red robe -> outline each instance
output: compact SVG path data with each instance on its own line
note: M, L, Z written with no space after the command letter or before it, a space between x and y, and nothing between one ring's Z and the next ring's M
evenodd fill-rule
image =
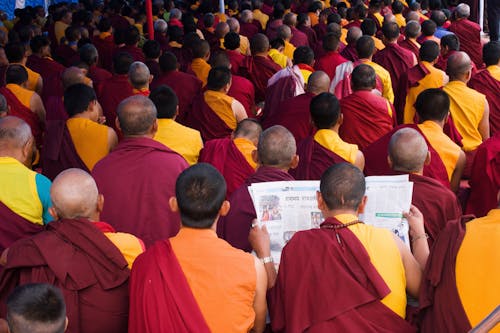
M248 191L247 187L253 183L277 181L285 181L294 180L292 176L286 172L272 167L264 166L260 166L255 173L248 178L243 185L238 188L232 195L230 199L231 207L228 215L220 218L217 224L217 233L219 237L224 239L234 247L241 249L247 252L251 252L253 250L248 240L248 236L251 228L252 220L256 218L256 212L252 200Z
M99 62L102 67L103 68L109 71L113 70L112 69L113 57L114 51L116 47L113 36L112 35L102 40L99 36L94 36L93 43L98 51L99 57Z
M296 169L289 170L296 180L319 180L324 172L331 166L335 164L346 162L343 158L322 146L314 140L313 136L309 136L300 143L297 149L297 154L299 157L299 164Z
M264 57L260 56L247 56L244 61L242 67L240 67L240 71L239 75L247 78L254 84L255 90L255 102L259 103L265 100L265 94L267 87L268 80L277 72L282 68L277 64L268 56Z
M428 259L420 289L419 300L419 319L421 332L467 332L472 329L462 304L456 285L455 271L456 265L456 258L461 245L465 236L465 225L460 221L451 221L440 234L435 243Z
M47 100L44 104L46 109L46 121L48 122L51 120L67 120L69 117L65 109L64 105L63 96L49 96Z
M343 63L349 61L341 56L339 52L335 51L329 51L322 56L315 64L315 70L320 70L325 72L330 78L330 80L333 80L337 66Z
M500 189L500 131L481 144L477 149L471 172L471 177L469 181L471 187L471 191L468 200L466 211L469 214L473 214L478 217L484 216L492 209L498 206L497 194Z
M395 123L394 114L394 108L390 105L393 116L391 117L388 112L388 103L386 99L376 95L369 91L363 90L353 92L352 94L343 98L340 103L341 108L344 119L339 131L339 135L343 140L352 144L357 144L360 149L363 149L393 129Z
M401 75L399 82L397 83L398 87L396 91L395 97L395 101L394 105L397 113L397 120L398 124L404 124L404 111L406 103L406 99L408 92L411 88L419 85L419 81L431 72L420 62L417 65L409 69Z
M238 74L240 66L243 64L245 57L246 56L242 55L238 48L235 50L225 50L225 54L228 56L231 66L231 72L233 75Z
M130 25L129 21L125 18L122 16L118 14L113 14L111 15L110 15L109 19L111 22L111 24L115 31L118 30L126 30Z
M438 153L437 152L428 141L425 136L415 124L406 124L397 127L364 149L363 153L365 157L365 164L364 173L366 176L383 175L393 175L397 173L389 167L387 159L389 142L393 134L399 129L409 127L418 131L425 139L431 155L431 161L429 165L425 165L423 175L432 178L436 180L447 188L450 189L450 183L446 169Z
M290 40L290 43L294 45L295 47L304 46L309 46L309 43L308 36L304 33L293 26L289 28L291 28L292 36Z
M70 168L78 168L89 172L87 167L78 154L75 147L66 124L66 120L62 119L63 120L51 120L47 122L47 133L45 139L45 143L41 157L43 168L43 174L52 180L61 172Z
M229 198L233 192L243 184L247 178L255 172L254 168L249 164L243 155L234 143L232 139L228 138L210 140L205 143L204 147L200 152L198 162L203 162L212 164L224 177L226 181L227 187L226 197Z
M227 94L232 97L239 101L244 107L248 117L252 118L255 117L255 90L252 82L245 78L241 76L236 75L232 75L232 83L230 88Z
M107 80L112 78L112 74L108 71L95 65L93 65L89 68L88 75L93 83L94 88L97 90L103 82Z
M310 46L312 49L318 42L318 38L315 30L310 27L308 27L304 25L300 26L297 29L306 35L308 39L308 45L305 46Z
M283 101L278 108L279 112L275 112L272 116L266 117L262 124L264 129L268 128L274 125L281 125L287 128L294 136L297 144L307 137L313 134L314 129L311 123L309 109L311 100L315 95L311 93L307 92L305 93Z
M240 30L239 34L245 36L250 40L251 39L258 33L259 33L259 29L256 24L251 23L247 23L241 22L240 25Z
M0 316L5 317L5 301L7 297L16 286L28 283L47 283L58 287L62 292L66 305L66 313L69 320L67 332L76 333L98 333L103 332L118 333L127 331L128 311L128 285L129 271L127 262L117 247L95 226L87 220L76 219L51 222L46 226L46 230L30 238L19 241L10 247L6 266L0 276Z
M135 260L130 279L130 290L129 333L152 333L173 331L183 333L195 332L206 333L210 332L207 325L169 241L158 241Z
M145 61L145 57L144 54L141 49L134 45L126 45L119 48L115 49L114 53L115 55L119 53L124 52L129 53L132 57L134 61L138 61L143 62Z
M28 68L40 74L43 80L43 89L41 97L44 103L45 104L49 96L63 96L63 90L61 78L65 67L57 62L53 60L48 58L44 58L34 55L30 55L28 59L26 64Z
M444 54L440 54L440 55L437 62L436 61L435 67L442 70L446 72L447 67L447 63L448 59L450 56L458 51L453 50L449 50L447 54L443 55ZM477 72L477 68L475 63L473 61L472 64L472 75L474 76Z
M283 249L278 276L274 287L270 291L270 315L273 332L309 332L314 333L325 332L416 332L415 328L380 302L391 290L371 262L368 253L357 237L347 227L336 230L326 229L301 231L296 233ZM322 225L340 225L340 221L329 217ZM325 282L324 277L336 277L329 283Z
M419 58L419 47L413 42L407 39L404 40L397 43L404 48L412 52L416 57L418 61Z
M452 32L456 34L460 41L460 51L463 51L467 53L478 68L483 68L482 51L482 46L480 34L482 30L478 24L467 19L460 19L462 20L453 21L448 29L451 33Z
M340 55L349 61L354 62L358 60L359 58L356 50L355 45L349 44L340 52Z
M388 43L384 49L377 52L373 57L373 61L377 63L386 69L390 74L391 78L391 82L394 90L397 90L398 86L397 84L402 74L412 67L414 63L413 54L412 52L402 47L396 43Z
M0 225L0 253L3 253L4 250L20 239L32 236L42 231L44 226L30 222L14 212L8 207L4 203L0 202L0 220L4 221Z
M472 77L468 84L470 87L483 94L486 95L487 100L489 105L489 117L490 131L492 135L500 131L500 81L496 80L490 73L486 68Z
M164 73L158 78L154 80L151 86L151 90L152 90L161 85L166 85L172 88L178 97L179 103L179 114L175 120L184 125L186 124L185 120L187 115L191 112L193 104L194 97L202 93L202 83L196 76L178 71L172 71L170 72Z
M99 101L103 109L103 113L106 118L106 125L111 127L120 135L121 133L116 126L115 120L117 116L116 111L117 107L121 101L128 97L133 95L133 89L128 80L128 75L113 75L113 77L101 83L98 88L96 93Z
M175 195L175 182L178 176L188 165L184 158L160 143L148 138L124 138L111 153L97 163L92 172L101 193L108 199L101 215L102 219L108 222L118 231L131 233L142 239L147 246L151 245L154 241L168 238L177 234L180 227L180 219L179 214L170 211L168 202L171 197Z
M79 55L78 51L65 44L62 44L57 47L54 52L54 58L59 62L66 67L68 67L73 66L77 64L79 60Z

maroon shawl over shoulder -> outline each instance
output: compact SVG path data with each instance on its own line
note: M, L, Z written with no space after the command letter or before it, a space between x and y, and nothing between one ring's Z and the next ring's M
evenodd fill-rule
M297 149L297 154L299 157L299 164L296 169L289 170L296 180L319 180L326 169L335 164L346 162L343 158L322 146L314 140L313 136L309 136L300 143Z
M424 166L424 175L432 178L443 184L446 188L450 188L450 183L446 169L437 151L432 146L420 129L414 124L408 124L399 126L376 141L363 150L363 153L366 161L364 170L365 176L384 175L393 175L396 173L389 166L387 161L389 141L394 133L401 128L409 127L418 131L425 139L431 155L431 160L430 164Z
M62 96L63 94L62 79L61 81L62 74L65 69L65 67L57 62L49 58L45 58L34 55L29 55L26 65L28 67L32 70L40 74L43 80L43 90L41 96L44 102L44 104L49 96Z
M133 89L128 80L128 75L114 75L113 77L102 82L96 91L98 99L103 109L103 113L106 118L106 125L112 127L120 136L122 132L118 130L116 126L115 120L117 116L116 111L117 107L121 101L128 97L133 95Z
M489 104L489 115L490 131L492 135L500 131L500 81L496 80L490 73L486 68L476 74L472 78L468 83L470 87L485 95Z
M463 222L455 220L448 223L446 227L439 235L435 242L431 253L428 259L422 282L420 289L419 300L419 314L420 328L422 333L431 332L467 332L472 328L462 305L456 285L455 269L456 267L456 258L461 245L465 236L465 226Z
M419 81L431 72L420 62L417 65L409 69L401 75L399 82L395 82L393 85L398 87L395 96L395 101L394 105L396 110L398 124L403 124L404 120L404 111L406 103L406 98L410 88L415 87L419 85Z
M212 164L225 178L227 186L227 190L226 197L229 198L233 192L243 184L247 178L256 171L250 165L234 143L232 139L228 138L224 138L222 139L216 139L206 142L203 149L201 150L198 162L204 162Z
M481 36L480 38L481 29L478 24L467 19L460 19L452 22L448 30L456 34L460 41L460 51L466 52L470 57L477 67L479 69L483 67Z
M265 94L267 87L268 80L277 72L282 68L277 64L268 56L264 57L262 56L247 56L243 62L240 68L240 75L247 78L254 84L255 90L255 94L256 104L265 100Z
M168 238L176 235L180 227L180 216L169 209L169 199L175 195L175 182L178 176L188 165L183 157L160 143L148 138L124 138L113 151L97 163L92 172L101 193L107 198L101 217L118 231L130 233L142 239L147 246L151 245L154 241Z
M244 107L248 117L252 118L255 117L255 90L252 82L245 78L238 75L232 75L232 83L229 90L227 94L232 97L239 101Z
M0 224L0 253L1 253L15 242L20 239L28 237L38 233L43 230L43 226L30 222L14 212L8 207L4 203L0 202L0 220L2 221Z
M278 276L274 287L270 292L270 314L273 332L306 332L316 333L339 332L415 332L414 328L407 322L380 302L391 291L371 262L368 253L356 236L348 228L334 229L322 229L297 232L283 249ZM340 221L329 217L322 225L340 225Z
M128 309L128 286L129 270L125 259L119 250L100 230L87 220L64 220L50 223L46 226L46 230L30 238L19 241L11 246L8 253L7 263L0 276L0 298L2 305L10 293L16 286L27 283L48 283L60 288L64 296L69 324L67 332L72 333L121 333L127 331ZM5 306L1 305L0 316L5 317Z
M413 42L407 39L406 39L399 42L398 43L400 46L410 51L414 54L415 54L416 58L419 59L419 54L420 48Z
M149 333L168 332L189 333L193 332L206 333L210 332L179 263L172 249L170 242L166 240L157 242L135 260L130 279L130 294L129 333Z
M232 195L230 199L231 207L229 214L219 219L217 226L217 233L219 237L224 239L234 247L241 249L247 252L251 252L253 250L248 240L248 236L251 228L252 220L256 218L256 212L252 200L248 191L247 187L253 183L294 180L292 176L286 172L276 168L265 166L260 166L255 173L248 178L243 185L238 188Z

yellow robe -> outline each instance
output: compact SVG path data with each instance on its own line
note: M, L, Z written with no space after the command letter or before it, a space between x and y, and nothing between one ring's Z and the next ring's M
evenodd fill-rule
M252 156L252 152L256 150L257 148L253 143L253 142L245 138L235 138L233 141L236 146L245 158L248 163L252 168L256 169L257 167L257 163L253 160Z
M171 119L158 119L158 130L153 139L163 144L169 148L183 156L190 165L197 163L200 151L203 147L202 139L199 131L193 129L182 125Z
M314 140L323 147L333 152L352 164L356 161L357 153L359 151L358 146L354 144L350 144L342 140L337 132L329 129L319 129L314 136Z
M34 92L16 84L7 84L6 87L8 89L16 96L21 103L22 104L29 109L31 109L31 99L34 94Z
M222 119L227 126L233 130L236 129L237 121L232 108L232 103L234 98L227 95L221 92L211 90L207 90L204 94L204 100L212 110L216 113L218 117Z
M191 64L191 68L197 77L202 81L203 85L203 88L207 83L208 75L211 69L211 67L204 59L200 58L194 58Z

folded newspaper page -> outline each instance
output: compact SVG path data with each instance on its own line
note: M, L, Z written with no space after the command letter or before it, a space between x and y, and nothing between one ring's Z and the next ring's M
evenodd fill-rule
M256 212L258 223L265 226L270 234L271 246L271 253L277 269L279 265L282 249L297 231L319 228L324 219L317 205L316 194L319 189L319 181L280 181L274 182L254 183L248 187ZM380 176L366 177L368 199L364 214L359 217L365 223L389 229L396 234L409 246L408 225L401 212L409 210L412 197L413 183L409 182L407 174L402 176Z

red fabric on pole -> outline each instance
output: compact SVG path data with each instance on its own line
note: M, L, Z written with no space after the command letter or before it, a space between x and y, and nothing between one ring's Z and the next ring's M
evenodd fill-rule
M154 32L153 23L152 4L152 0L146 0L145 3L146 12L147 20L148 33L148 37L150 40L154 40Z

